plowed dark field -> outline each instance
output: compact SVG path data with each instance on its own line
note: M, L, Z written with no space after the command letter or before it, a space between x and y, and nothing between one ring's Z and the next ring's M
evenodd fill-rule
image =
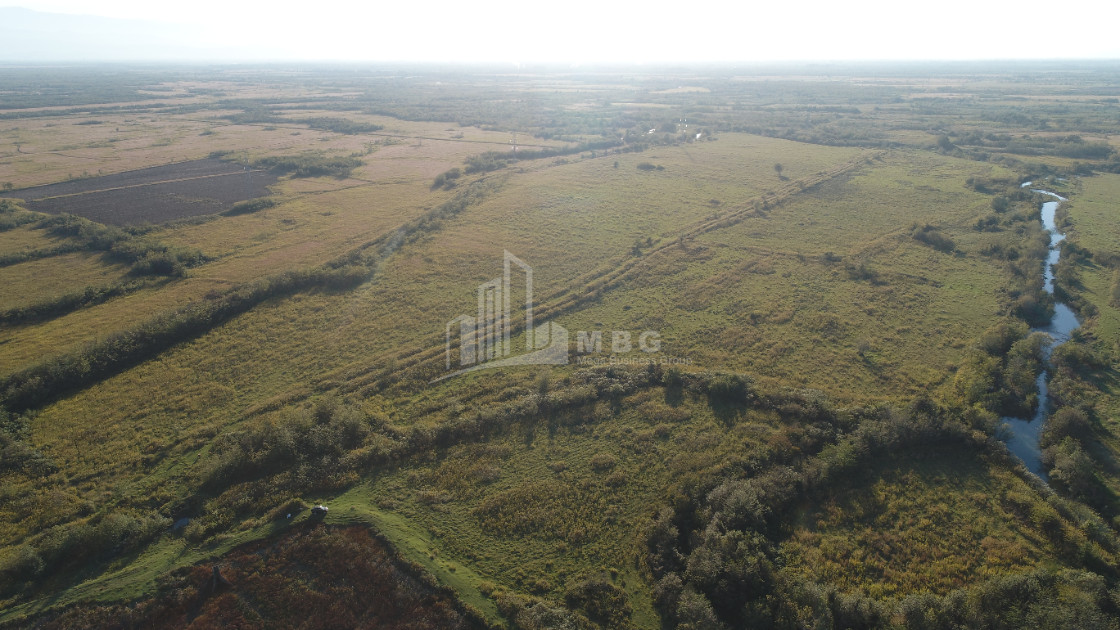
M246 171L243 166L215 159L203 159L103 176L28 188L9 192L5 196L23 199L29 209L53 214L70 213L103 223L117 225L160 223L182 218L216 213L225 210L237 202L267 195L269 186L278 178L265 171Z

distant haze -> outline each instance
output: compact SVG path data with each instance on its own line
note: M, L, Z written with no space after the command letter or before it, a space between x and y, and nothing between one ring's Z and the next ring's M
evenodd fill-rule
M184 3L161 3L126 0L29 0L4 3L0 0L0 61L245 60L304 60L593 63L600 62L646 63L711 61L1120 58L1120 40L1111 31L1120 14L1116 4L1085 1L994 3L954 0L932 3L909 3L884 0L776 2L740 2L622 3L580 0L560 2L292 2L285 0L263 3L202 0Z

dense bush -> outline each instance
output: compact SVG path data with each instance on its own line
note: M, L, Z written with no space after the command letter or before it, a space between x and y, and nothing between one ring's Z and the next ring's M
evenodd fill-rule
M22 583L67 567L72 567L90 562L100 562L141 547L164 533L171 524L170 520L157 514L135 515L120 513L102 513L85 521L56 526L35 537L30 544L19 547L0 566L0 593L9 592Z
M1057 444L1068 437L1078 441L1085 441L1091 437L1093 430L1092 422L1083 410L1071 407L1063 407L1052 414L1047 418L1039 444L1044 448Z
M293 410L275 419L267 419L253 426L220 436L213 444L210 452L214 458L205 481L208 487L223 487L241 481L284 470L295 470L312 481L336 473L343 457L352 450L357 449L385 420L363 414L358 408L342 404L332 399L323 399L314 408Z
M450 189L456 185L456 181L461 177L462 173L458 167L455 167L437 176L433 182L431 188L435 189L439 188Z
M262 158L254 162L254 166L266 168L277 174L290 175L297 178L330 176L341 179L348 177L354 169L364 164L361 160L353 156L345 157L341 156L329 157L317 152L302 153L297 156L274 156Z
M565 592L565 601L570 608L583 611L589 619L608 628L621 628L626 626L632 613L632 608L625 591L613 583L607 575L601 574L578 581L568 586Z
M985 332L974 350L967 354L954 379L954 389L962 404L979 406L996 414L1031 418L1038 403L1036 381L1043 368L1043 348L1049 339L1042 333L1029 334L1026 324L1011 319L994 325Z
M11 200L4 199L0 199L0 232L6 231L41 220L42 215L24 210Z
M81 243L63 243L50 247L31 250L24 250L0 255L0 267L18 264L26 261L52 257L58 255L82 251L87 248Z
M539 598L531 597L509 593L504 593L497 597L497 604L500 612L512 621L518 630L590 630L594 627L589 620L573 612Z
M277 200L268 197L244 201L236 203L230 208L222 213L225 216L234 216L253 213L277 206Z
M593 152L618 146L622 144L620 140L612 138L598 141L584 142L564 147L529 149L521 148L507 152L490 151L485 153L468 157L462 172L464 174L484 173L501 169L512 163L519 161L571 155L589 151ZM454 181L455 177L449 176L449 171L438 177L432 188L446 187Z
M912 228L911 235L914 239L924 243L939 251L946 252L953 252L956 248L955 242L949 237L941 232L938 227L927 224L916 225Z
M715 377L708 383L707 392L710 398L716 401L724 403L747 404L750 394L750 382L748 378L735 374L724 374Z
M469 174L489 172L503 168L508 164L511 158L509 155L495 152L488 152L483 154L468 157L465 163L464 173Z
M1043 464L1048 469L1051 482L1076 499L1091 505L1099 504L1102 498L1101 493L1107 492L1097 475L1096 466L1079 441L1072 437L1064 437L1060 441L1045 449L1043 453Z
M57 468L53 462L27 442L29 431L29 418L12 414L0 406L0 473L13 472L35 477L42 477L54 472Z
M152 239L120 228L103 225L74 215L64 214L44 220L41 225L55 235L71 237L80 242L80 248L97 251L104 251L109 259L132 265L132 274L139 275L183 276L187 268L201 264L209 260L198 250L168 246Z

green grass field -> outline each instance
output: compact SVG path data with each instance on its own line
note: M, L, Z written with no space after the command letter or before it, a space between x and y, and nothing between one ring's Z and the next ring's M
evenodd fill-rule
M125 294L70 307L28 324L0 324L0 378L4 378L0 486L0 622L17 624L79 603L155 602L172 572L236 556L307 521L278 517L289 500L330 505L327 526L366 526L492 627L684 627L708 605L724 627L750 627L758 608L800 602L785 612L805 626L837 620L848 600L885 612L876 627L906 627L902 603L918 595L961 601L1033 572L1084 572L1085 581L1053 588L1107 615L1116 592L1117 519L1056 483L1054 493L1001 451L998 415L986 401L1031 367L992 331L1038 292L1038 201L1017 186L1024 179L1064 176L1070 240L1094 254L1077 268L1081 296L1096 309L1083 330L1101 365L1082 373L1076 402L1092 411L1094 477L1114 494L1120 393L1112 366L1120 346L1120 314L1115 303L1119 176L1104 173L1115 161L1071 158L1103 141L1110 124L1083 96L1002 76L881 77L872 89L861 80L557 77L446 85L424 75L382 90L346 80L312 87L265 73L259 84L183 83L174 109L19 111L24 118L0 117L0 181L23 187L205 157L219 151L232 160L351 158L361 162L342 176L281 176L263 210L136 227L130 237L203 256L177 274L148 278ZM477 314L479 285L501 275L504 250L533 266L535 318L569 330L569 364L484 370L445 380L444 328L457 314ZM140 276L91 245L0 267L0 298L6 311ZM278 288L233 314L193 324L165 347L142 339L179 316L215 309L266 281L340 267L358 280ZM56 237L37 221L0 230L0 257L85 241ZM37 369L28 389L69 368L97 375L60 386L26 410L13 404L22 375ZM659 352L611 354L611 332L657 332ZM721 491L755 483L764 516L747 524L751 501L729 506ZM749 583L759 595L752 613L719 599L721 585ZM940 419L930 444L880 436L922 424L923 413ZM93 351L123 337L153 343L151 352L106 357ZM54 551L95 539L108 547L69 561ZM654 535L667 512L678 531L669 553ZM580 354L577 337L601 332L604 352ZM893 439L906 447L885 457L875 449ZM1103 172L1076 178L1074 162ZM513 287L515 326L524 293ZM1024 100L1002 100L1012 86Z

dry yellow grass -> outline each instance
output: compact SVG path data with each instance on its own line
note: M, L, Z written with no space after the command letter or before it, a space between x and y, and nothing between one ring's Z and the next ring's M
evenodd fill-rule
M34 225L25 225L6 231L0 232L0 251L6 254L24 251L50 248L63 240L51 236L41 229L36 229Z
M79 252L34 260L0 268L0 303L5 308L16 308L48 300L61 295L80 291L88 286L103 286L122 279L127 275L129 269L126 265L107 264L99 253ZM0 331L1 339L6 331Z

